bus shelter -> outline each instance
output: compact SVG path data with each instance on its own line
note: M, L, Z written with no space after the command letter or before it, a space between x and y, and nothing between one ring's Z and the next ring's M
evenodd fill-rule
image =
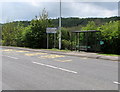
M100 46L101 39L100 36L101 38L100 34L101 36L101 32L96 30L86 30L84 31L72 31L71 34L71 50L83 51L87 51L98 52L100 51L101 44Z

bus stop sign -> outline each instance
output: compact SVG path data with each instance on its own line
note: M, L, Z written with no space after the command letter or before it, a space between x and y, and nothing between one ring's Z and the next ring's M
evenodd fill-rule
M57 28L52 28L48 27L50 28L46 28L46 33L57 33Z

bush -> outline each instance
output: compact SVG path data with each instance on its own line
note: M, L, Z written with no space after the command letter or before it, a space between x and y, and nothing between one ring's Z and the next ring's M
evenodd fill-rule
M102 25L100 28L101 34L102 38L101 36L102 40L106 43L102 46L102 50L104 53L108 53L119 54L119 53L118 50L119 52L120 41L119 43L120 39L120 31L119 33L120 30L118 28L118 23L119 25L118 21L114 21L112 22L111 20L110 22L105 24L106 25Z
M69 50L71 47L71 42L67 40L62 40L62 49L64 49Z

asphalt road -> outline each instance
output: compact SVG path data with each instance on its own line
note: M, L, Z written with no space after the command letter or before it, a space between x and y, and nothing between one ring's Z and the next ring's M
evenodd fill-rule
M2 49L2 89L5 90L118 90L118 84L119 86L118 79L118 62L105 60L94 59L90 58L86 58L71 56L58 55L45 53L39 52L26 51L22 50L8 49Z

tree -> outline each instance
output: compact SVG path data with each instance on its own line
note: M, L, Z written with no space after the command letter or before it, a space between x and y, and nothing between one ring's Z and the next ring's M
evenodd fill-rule
M46 29L48 26L52 26L50 25L50 21L48 19L48 14L46 10L44 9L43 8L42 14L40 16L36 16L36 18L32 20L30 26L28 26L28 30L30 31L26 32L26 40L24 40L28 42L26 42L27 44L27 46L34 48L46 48Z
M23 28L22 24L18 22L17 24L13 22L9 23L7 23L2 26L2 39L3 45L10 46L8 45L15 46L22 46L21 40L22 38L21 34L23 29Z
M97 28L97 27L94 21L89 21L87 25L85 26L87 27L82 27L82 30L96 30Z
M62 49L70 49L71 45L70 39L70 35L71 35L68 29L66 28L62 28L61 33L62 31Z
M3 25L2 30L2 38L3 42L2 40L4 46L5 44L6 46L11 45L15 45L14 39L15 35L15 24L13 23L7 23Z
M22 33L24 29L24 28L22 23L18 22L18 24L15 28L15 35L14 39L16 43L16 46L23 46L23 42Z
M106 53L110 53L119 54L119 50L120 42L119 43L120 39L120 32L119 28L118 24L119 26L119 21L109 21L111 22L107 23L106 24L101 26L100 29L102 35L102 39L103 39L105 43L102 48L102 50Z

